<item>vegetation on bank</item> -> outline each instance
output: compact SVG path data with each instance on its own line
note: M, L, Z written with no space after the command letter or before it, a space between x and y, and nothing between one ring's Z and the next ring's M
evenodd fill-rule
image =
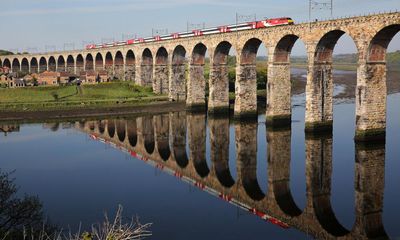
M102 223L94 224L90 230L74 233L70 232L66 233L60 228L46 221L42 203L37 196L30 196L25 194L22 198L18 192L18 188L15 184L11 173L0 172L0 240L7 240L17 239L30 240L124 240L143 239L151 235L149 229L152 224L140 224L137 218L133 218L130 222L126 223L122 218L122 206L119 206L114 219L109 219L107 215Z
M84 85L78 86L74 85L60 86L43 86L19 88L7 89L0 89L0 110L7 111L31 111L51 109L64 109L90 107L98 108L119 105L126 105L154 101L166 100L165 96L154 94L150 87L144 87L136 85L130 82L111 82L107 83L102 83L91 85Z

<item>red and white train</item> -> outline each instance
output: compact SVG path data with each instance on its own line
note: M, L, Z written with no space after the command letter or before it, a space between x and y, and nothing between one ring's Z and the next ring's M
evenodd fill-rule
M95 49L111 47L115 46L119 46L135 44L139 43L160 41L165 40L183 38L214 34L239 31L252 29L256 29L276 26L285 25L291 25L295 23L291 18L287 17L281 17L283 18L266 19L266 20L242 23L230 25L217 27L203 29L199 29L188 32L175 33L168 35L157 36L149 37L145 38L131 39L124 41L119 41L110 43L100 44L91 44L86 46L86 49Z

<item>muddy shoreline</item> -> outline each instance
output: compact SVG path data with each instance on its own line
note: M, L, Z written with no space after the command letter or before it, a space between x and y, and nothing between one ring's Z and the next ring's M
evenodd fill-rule
M170 112L177 111L181 111L185 110L186 106L186 102L160 102L148 103L144 105L132 106L115 106L100 108L75 109L63 110L50 110L26 112L16 112L8 111L0 112L0 122L19 121L25 122L40 121L60 120L73 119L88 119L96 117L100 117L121 116L153 114Z

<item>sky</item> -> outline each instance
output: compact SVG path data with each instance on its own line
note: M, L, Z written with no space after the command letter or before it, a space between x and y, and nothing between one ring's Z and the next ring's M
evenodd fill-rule
M168 29L169 33L183 31L187 29L188 22L194 24L204 23L207 27L236 23L236 12L240 15L255 15L259 18L266 18L289 16L297 22L307 21L309 17L308 8L308 0L152 0L14 0L10 1L0 0L1 4L0 15L0 32L6 37L0 37L0 48L19 52L26 51L32 52L58 49L56 50L71 49L73 45L77 49L90 42L101 43L102 41L119 40L133 36L142 37L151 36L153 29ZM400 0L333 0L333 18L389 11L400 10ZM343 36L335 49L335 54L355 52L354 42L347 36ZM329 10L313 10L312 19L322 19L331 17ZM389 51L400 50L400 34L397 34L389 47ZM300 43L293 48L293 55L305 53L304 46ZM322 2L331 0L312 0Z

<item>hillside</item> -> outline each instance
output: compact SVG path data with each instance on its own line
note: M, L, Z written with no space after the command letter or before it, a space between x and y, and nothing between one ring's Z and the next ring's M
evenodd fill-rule
M0 56L3 55L11 55L15 53L5 50L1 50L0 48Z

